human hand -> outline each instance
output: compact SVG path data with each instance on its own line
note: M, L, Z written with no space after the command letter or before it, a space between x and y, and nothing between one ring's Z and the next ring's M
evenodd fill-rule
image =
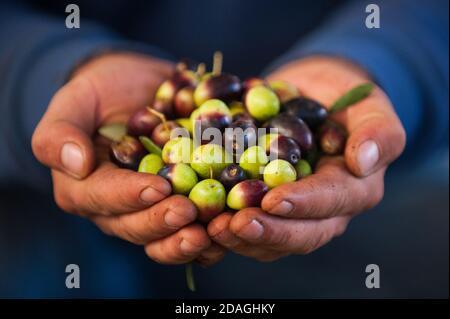
M369 97L342 112L333 115L333 119L345 126L349 134L344 156L323 158L319 163L315 174L296 182L282 185L271 190L263 199L261 208L246 208L234 214L224 213L212 220L208 226L208 232L214 241L235 252L262 261L271 261L290 254L307 254L317 249L344 232L351 218L357 214L377 205L382 199L384 191L384 175L388 165L402 153L406 140L405 132L388 98L380 88L376 88ZM297 86L303 95L313 98L329 107L340 96L355 86L368 81L368 77L363 70L351 63L337 58L323 57L313 57L289 63L273 73L269 78L287 81Z
M88 218L106 233L122 238L133 243L145 246L145 250L149 257L160 263L183 263L196 259L205 264L212 263L223 256L223 250L211 242L203 226L192 223L197 217L197 210L189 200L182 196L169 196L171 192L170 184L164 179L156 175L140 173L118 168L107 160L108 142L95 134L99 126L109 123L124 121L136 110L150 104L158 85L170 75L173 67L170 63L158 59L131 53L112 53L97 57L77 69L70 81L57 92L50 103L46 112L35 130L32 140L33 151L38 160L51 169L55 200L59 207L66 211Z

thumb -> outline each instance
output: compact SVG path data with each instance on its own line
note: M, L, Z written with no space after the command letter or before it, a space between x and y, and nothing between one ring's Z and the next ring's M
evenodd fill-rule
M38 125L32 137L32 145L33 153L40 162L49 167L66 173L76 178L81 179L85 177L91 172L95 165L95 156L93 143L91 137L95 130L96 126L96 112L98 101L94 87L86 77L79 77L69 82L56 93L42 119Z
M404 149L406 141L406 135L403 127L388 99L380 89L376 89L369 98L363 101L356 107L349 108L345 115L346 124L349 134L345 151L345 159L347 166L352 173L357 176L367 176L388 165L398 157Z

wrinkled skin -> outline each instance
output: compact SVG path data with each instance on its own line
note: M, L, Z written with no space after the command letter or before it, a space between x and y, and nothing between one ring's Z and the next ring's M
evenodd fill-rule
M127 120L133 112L145 106L150 105L157 87L172 74L173 66L167 62L140 55L128 53L117 53L99 56L81 66L75 73L70 81L55 94L33 135L32 143L33 151L38 160L51 169L56 203L64 210L89 219L107 234L115 236L145 247L145 251L150 258L160 263L177 264L197 260L206 265L222 258L224 251L219 245L212 243L204 227L193 222L197 216L197 209L186 197L178 195L170 196L171 191L170 184L160 176L135 172L119 168L107 160L108 142L95 135L96 130L103 124Z
M402 153L405 145L405 132L388 98L381 89L376 88L371 96L341 113L334 115L333 119L344 125L350 134L343 157L325 157L319 162L316 173L294 183L285 184L270 190L263 199L261 208L246 208L234 214L224 212L208 224L208 233L215 242L239 254L263 261L272 261L291 254L307 254L317 249L345 231L350 220L356 215L378 204L382 200L384 189L384 175L388 165ZM296 85L303 94L319 101L328 107L341 95L354 86L368 81L368 76L360 69L351 63L334 58L320 57L313 57L291 63L274 72L269 78L285 80Z

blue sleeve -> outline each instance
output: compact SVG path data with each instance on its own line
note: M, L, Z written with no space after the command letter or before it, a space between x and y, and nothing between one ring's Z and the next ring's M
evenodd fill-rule
M410 160L417 159L419 154L428 155L434 151L448 147L448 111L449 63L448 35L449 25L448 17L449 3L445 0L430 0L425 2L416 0L406 0L384 1L376 1L380 9L380 29L369 29L365 25L367 2L354 1L342 8L323 25L305 39L300 40L288 53L276 60L269 70L291 61L308 55L321 54L339 56L352 60L366 69L389 96L407 132L408 140L404 158Z
M12 183L25 184L41 189L50 185L48 171L37 163L32 154L30 140L35 127L42 116L53 94L64 84L74 67L79 63L91 56L107 50L128 50L141 52L164 58L169 56L155 48L123 41L116 35L97 25L81 20L81 29L67 29L65 25L65 17L63 13L60 18L44 14L19 5L12 4L8 1L1 1L0 7L0 145L2 145L0 153L0 185Z

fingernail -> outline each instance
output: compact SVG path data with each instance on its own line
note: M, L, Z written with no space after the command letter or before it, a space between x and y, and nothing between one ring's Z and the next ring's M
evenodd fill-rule
M372 140L367 140L360 145L358 150L357 159L358 165L362 174L365 175L369 173L375 166L379 159L379 150L377 144Z
M147 204L152 205L166 197L161 193L152 187L147 187L142 191L140 195L140 199Z
M78 177L82 175L83 164L84 160L83 155L81 149L77 144L69 142L64 144L61 150L61 162L67 172Z
M282 201L275 206L269 211L271 214L278 215L289 215L292 211L294 208L293 204L287 201Z
M238 235L244 239L253 240L259 239L263 234L264 233L264 229L261 223L260 223L256 220L252 220L251 222L243 227L239 230Z
M186 216L182 216L177 214L173 211L169 210L170 211L167 211L164 217L164 220L167 225L171 227L179 227L183 226L188 223Z
M180 248L184 253L189 254L193 254L198 252L202 250L203 248L199 246L193 244L188 241L189 240L183 239L180 244Z

